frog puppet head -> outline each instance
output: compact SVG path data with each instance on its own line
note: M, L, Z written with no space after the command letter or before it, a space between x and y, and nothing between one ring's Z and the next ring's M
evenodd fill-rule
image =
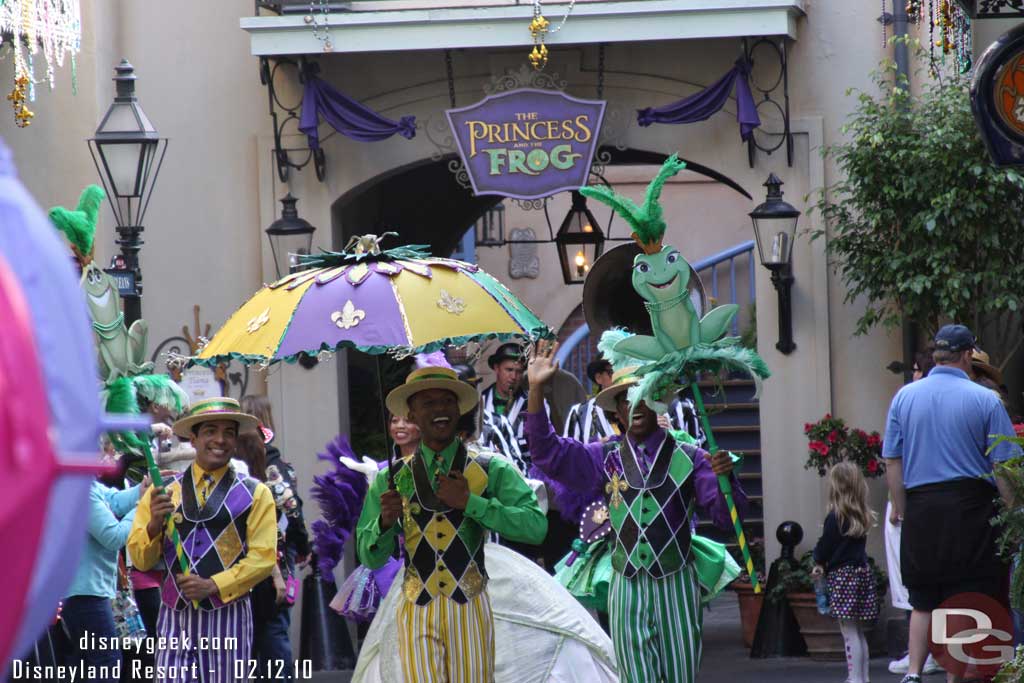
M581 194L598 200L609 205L628 222L632 229L632 236L643 252L634 258L632 284L636 292L648 303L662 303L679 298L687 293L687 286L690 276L690 266L676 248L663 245L662 241L666 230L660 199L661 192L665 182L685 168L686 164L674 154L667 159L648 187L643 205L639 206L630 199L617 194L607 187L591 186L580 188Z
M632 284L635 291L648 303L664 303L676 300L688 293L687 287L691 271L690 265L674 247L664 246L657 252L652 254L642 253L635 256L632 273Z

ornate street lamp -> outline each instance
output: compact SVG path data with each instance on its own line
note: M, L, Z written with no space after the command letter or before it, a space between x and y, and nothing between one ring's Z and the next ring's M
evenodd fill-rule
M299 260L299 256L311 254L313 234L316 228L307 221L298 216L296 205L298 200L289 193L281 200L282 208L281 217L273 222L266 230L271 246L278 279L290 273L304 269Z
M603 251L605 239L604 235L594 216L587 206L586 198L577 191L572 191L572 205L561 225L555 239L564 278L565 284L582 284L591 267Z
M143 229L142 222L167 148L168 140L160 136L141 108L135 95L135 76L133 66L124 58L115 69L116 96L92 138L88 140L90 151L113 211L119 237L116 241L121 249L132 286L123 292L125 321L127 326L141 317L142 277L138 255L143 243L139 236Z
M789 354L796 348L792 333L792 317L791 290L794 279L791 266L792 247L800 212L782 198L781 187L784 183L773 172L764 184L768 188L766 200L749 214L752 219L759 256L763 266L771 271L772 282L778 293L779 319L779 340L775 346L781 353Z

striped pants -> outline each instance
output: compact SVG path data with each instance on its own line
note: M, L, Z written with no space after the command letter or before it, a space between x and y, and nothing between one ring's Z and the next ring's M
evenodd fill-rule
M157 637L175 638L180 647L163 647L158 650L156 660L157 674L154 679L157 683L232 683L249 680L253 624L249 597L245 596L214 610L200 610L189 607L179 611L161 605L157 622Z
M700 590L695 569L689 564L681 570L667 577L655 578L642 572L630 579L617 572L613 573L609 596L610 626L621 683L695 683L701 657L702 610L700 602Z
M494 679L495 646L492 614L488 595L486 591L465 604L459 604L444 596L437 597L424 607L405 600L401 602L397 619L398 633L398 649L405 681L420 683L491 683Z

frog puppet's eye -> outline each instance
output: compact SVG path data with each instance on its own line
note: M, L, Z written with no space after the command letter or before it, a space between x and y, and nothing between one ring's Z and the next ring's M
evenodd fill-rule
M637 271L641 273L645 273L649 272L650 268L649 264L645 262L639 262L635 267Z
M673 252L669 253L667 257L667 263L672 264L678 261L680 254L674 250Z

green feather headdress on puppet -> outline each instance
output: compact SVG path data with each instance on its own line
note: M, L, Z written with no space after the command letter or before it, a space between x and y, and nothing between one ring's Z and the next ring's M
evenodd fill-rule
M107 413L138 415L141 411L140 402L159 405L176 417L188 407L188 395L167 375L149 374L154 364L145 361L145 321L136 321L128 331L124 326L115 284L92 260L99 209L105 197L104 189L94 184L83 189L75 209L54 206L48 214L55 227L66 237L83 272L82 285L86 295L91 294L89 287L110 288L114 295L102 299L106 302L100 308L87 296L87 302L97 337L102 386L101 399ZM116 450L126 456L129 462L128 477L141 480L143 448L148 437L146 433L118 432L107 434ZM98 314L105 314L105 319L98 320ZM108 318L114 322L106 325Z
M106 195L103 189L96 185L89 185L82 191L76 209L70 210L60 206L51 208L48 215L58 230L65 235L77 260L82 267L86 266L92 259L94 240L99 209Z
M770 374L762 359L753 351L739 346L736 338L722 338L738 311L738 306L734 304L716 307L699 319L689 294L690 265L675 248L662 243L667 228L660 200L664 184L686 166L676 155L671 155L648 186L642 207L606 187L583 187L580 193L610 206L632 227L632 236L643 252L635 257L632 272L632 286L643 300L651 319L653 336L632 334L622 330L609 330L603 334L599 347L614 366L640 365L641 382L630 390L630 401L643 400L656 409L665 408L661 397L694 380L699 373L724 370L742 370L751 374L759 388L761 380Z

